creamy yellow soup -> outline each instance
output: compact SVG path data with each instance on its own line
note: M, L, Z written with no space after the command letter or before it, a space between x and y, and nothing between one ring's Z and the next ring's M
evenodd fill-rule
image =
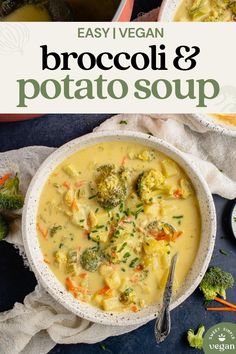
M227 125L236 127L236 114L212 114L211 117L212 117L218 121L222 123L227 124Z
M188 21L201 22L232 22L236 20L236 0L182 0L176 12L173 20L175 21L190 22Z
M158 151L149 149L139 143L112 141L94 145L76 152L55 169L44 186L39 205L37 220L37 231L44 260L58 279L75 298L107 311L138 311L145 306L161 301L167 278L171 259L176 252L179 254L175 276L175 290L177 291L185 279L194 261L199 245L201 224L198 201L190 181L182 169L173 161Z

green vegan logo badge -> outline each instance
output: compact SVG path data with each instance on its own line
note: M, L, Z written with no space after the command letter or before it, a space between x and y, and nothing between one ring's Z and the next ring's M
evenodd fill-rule
M204 337L203 345L203 349L205 354L216 354L226 352L227 354L230 353L236 353L236 324L224 322L222 322L210 328L206 333Z

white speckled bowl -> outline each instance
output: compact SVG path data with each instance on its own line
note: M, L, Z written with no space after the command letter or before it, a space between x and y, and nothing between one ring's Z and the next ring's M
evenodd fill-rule
M196 288L201 280L207 268L211 258L215 242L216 222L215 209L211 194L205 181L199 174L196 168L189 163L184 155L174 147L163 141L145 134L134 132L103 132L97 133L89 134L74 140L61 147L46 159L34 177L27 192L23 214L23 223L22 227L24 244L27 256L31 266L38 280L44 287L59 303L72 312L79 316L95 322L111 325L135 325L144 323L156 317L159 310L159 305L155 304L144 309L137 313L128 312L124 313L111 313L105 312L75 299L63 286L57 279L44 261L40 248L36 230L36 218L39 200L42 190L47 179L57 166L66 158L77 151L90 145L106 141L116 140L123 141L132 141L144 144L148 147L157 149L177 162L185 171L191 180L196 190L201 212L202 224L202 235L198 252L193 266L186 280L173 301L171 305L171 309L176 307L189 297Z
M236 201L235 204L232 210L231 217L231 226L233 234L236 240Z
M163 22L172 22L173 20L174 15L181 1L182 0L163 0L162 2L158 16L158 21Z
M226 124L222 123L216 119L215 119L209 115L201 114L192 114L191 117L202 125L208 129L209 129L223 135L227 135L229 136L236 137L236 127Z

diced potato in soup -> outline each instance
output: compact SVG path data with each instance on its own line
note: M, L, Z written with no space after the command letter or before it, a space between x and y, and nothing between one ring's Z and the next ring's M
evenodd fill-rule
M105 311L137 311L146 306L161 301L172 256L178 251L179 254L175 276L175 291L179 288L184 281L194 261L199 245L201 229L201 222L198 201L194 189L184 171L173 161L158 151L150 149L137 143L129 142L112 141L98 144L82 149L66 159L49 177L41 196L37 219L37 231L44 259L55 275L72 295L79 300L88 303Z
M232 22L236 21L236 0L182 0L176 12L173 20L176 21L187 22L191 21L198 22Z

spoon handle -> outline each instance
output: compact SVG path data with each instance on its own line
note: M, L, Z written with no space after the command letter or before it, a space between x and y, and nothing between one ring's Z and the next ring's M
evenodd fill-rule
M162 311L160 315L155 324L154 332L156 341L158 344L164 341L169 334L170 333L171 325L171 320L170 315L169 306L167 307L163 307Z
M170 305L172 294L174 276L176 263L178 255L177 252L172 258L168 277L164 294L163 301L163 305L159 316L156 321L154 329L155 339L156 337L156 342L159 343L163 342L169 334L170 332L171 326L170 309Z

